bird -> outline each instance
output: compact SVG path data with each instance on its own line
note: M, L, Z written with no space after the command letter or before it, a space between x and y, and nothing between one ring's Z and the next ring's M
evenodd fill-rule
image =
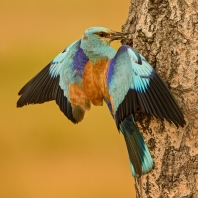
M112 41L127 39L129 33L117 32L108 28L96 26L86 29L81 38L67 47L60 53L45 67L41 71L22 87L18 94L20 97L17 102L17 107L21 107L31 104L39 104L54 100L64 114L72 123L76 124L82 121L86 111L90 110L91 105L100 106L106 103L119 132L123 135L127 147L132 175L135 177L139 177L151 171L154 167L154 163L148 148L139 130L135 120L135 116L139 111L146 115L152 116L163 121L164 119L171 123L173 123L178 127L184 127L185 123L184 116L172 94L163 80L155 70L139 52L127 45L122 45L117 51L110 45Z

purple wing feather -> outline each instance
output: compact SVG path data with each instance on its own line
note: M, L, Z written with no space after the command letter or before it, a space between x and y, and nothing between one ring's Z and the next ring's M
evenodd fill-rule
M82 79L83 71L84 73L84 68L89 59L88 58L80 47L80 43L82 42L79 42L79 46L77 51L74 57L73 66L73 70L76 71L76 75L79 75Z

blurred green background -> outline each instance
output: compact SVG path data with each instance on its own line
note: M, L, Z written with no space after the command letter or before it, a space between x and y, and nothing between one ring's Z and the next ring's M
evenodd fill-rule
M60 52L68 45L81 37L85 29L94 26L103 26L117 31L121 31L121 25L125 23L128 14L129 4L129 0L102 0L98 1L94 0L59 0L55 1L49 0L38 0L30 1L20 0L16 1L12 0L8 0L0 2L0 92L1 92L0 103L0 198L86 198L135 197L134 184L134 180L131 174L130 169L127 151L122 135L118 133L114 122L110 115L106 106L102 107L92 107L91 111L87 113L82 123L75 125L68 121L65 116L61 113L55 102L50 102L40 105L31 105L18 109L16 108L17 94L21 87L46 65ZM112 44L116 48L120 46L119 41Z

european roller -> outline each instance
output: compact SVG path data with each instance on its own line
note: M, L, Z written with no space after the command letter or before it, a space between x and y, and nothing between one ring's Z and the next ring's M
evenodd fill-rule
M25 85L19 92L20 97L17 103L17 107L22 107L29 104L38 104L54 100L66 117L75 124L83 120L86 111L90 110L92 104L96 106L102 106L105 101L118 129L124 137L128 151L131 169L133 177L138 177L148 172L153 168L154 164L148 148L135 122L135 116L138 110L147 115L151 115L161 120L166 120L173 123L177 126L184 126L185 122L184 117L175 99L159 75L140 53L128 45L123 45L116 51L110 45L111 41L125 39L128 35L125 33L118 32L102 27L92 27L85 31L81 39L74 42L59 54L43 69Z

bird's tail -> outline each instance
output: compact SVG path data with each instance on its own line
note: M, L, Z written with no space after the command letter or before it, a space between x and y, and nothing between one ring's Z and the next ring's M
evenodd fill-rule
M132 174L134 177L138 177L150 171L153 167L153 161L147 146L142 136L138 130L134 122L132 115L126 118L125 118L123 122L121 122L120 127L120 129L123 135L126 142L127 147L129 155L130 163Z

